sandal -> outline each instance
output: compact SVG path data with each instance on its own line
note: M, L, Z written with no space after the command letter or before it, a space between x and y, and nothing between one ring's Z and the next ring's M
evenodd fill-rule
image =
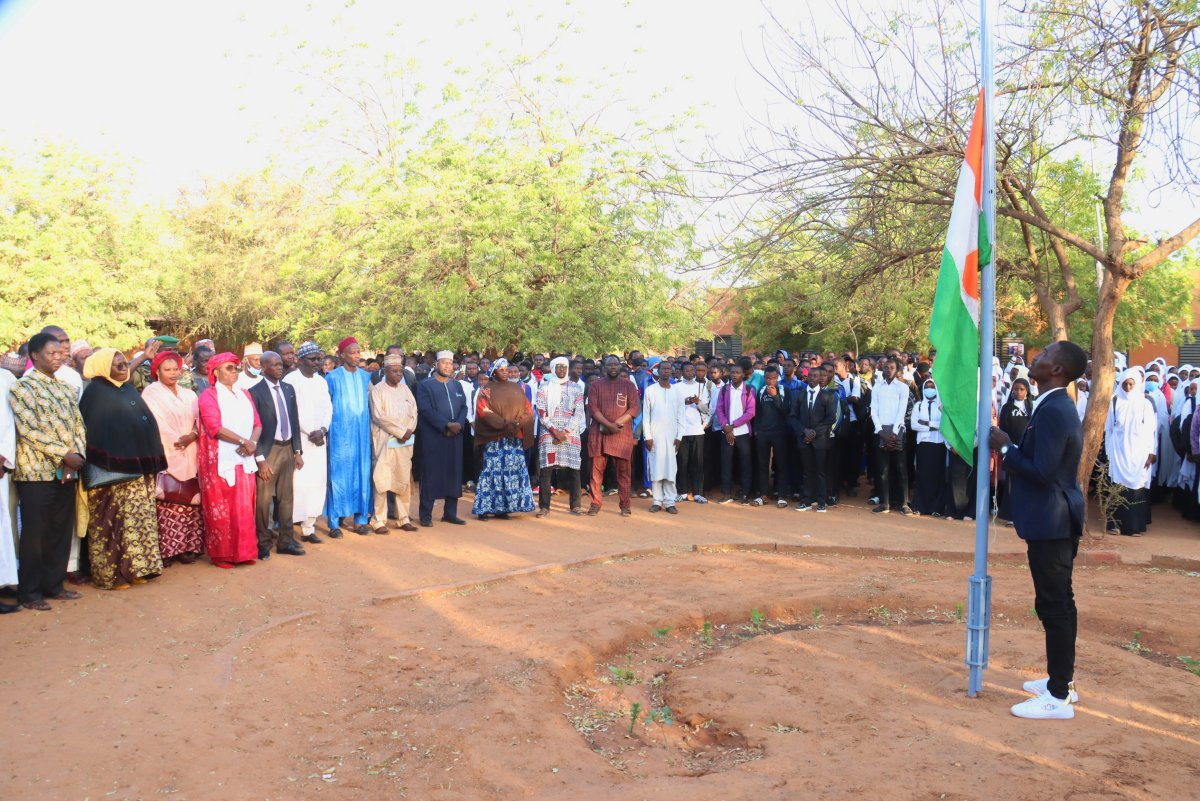
M231 562L219 560L212 560L212 564L216 567L224 569L230 569L234 568L234 564Z
M42 598L40 600L23 603L21 606L25 609L35 611L52 611L52 606Z
M601 507L596 505L592 505L589 509L587 513L588 516L595 516L600 513Z
M112 586L108 590L114 591L127 590L131 588L131 584L127 583L123 583Z
M47 596L50 600L63 601L77 600L82 598L83 594L75 591L63 589L63 591L55 595Z

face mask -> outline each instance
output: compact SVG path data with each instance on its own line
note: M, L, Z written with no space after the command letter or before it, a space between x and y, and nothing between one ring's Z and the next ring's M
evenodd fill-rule
M1145 382L1145 391L1148 393L1156 391L1159 387L1159 383L1153 380Z
M261 369L252 367L253 366L247 366L247 372L252 376L256 377L261 375Z
M931 400L937 398L937 392L936 388L931 387L927 387L923 389L923 394L925 398Z

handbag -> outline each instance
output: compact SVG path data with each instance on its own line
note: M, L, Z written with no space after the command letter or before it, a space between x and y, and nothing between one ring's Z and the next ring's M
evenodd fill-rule
M84 488L88 491L129 482L141 478L141 474L134 474L108 470L89 462L84 465L81 474Z
M200 505L200 491L198 479L194 478L181 482L168 472L164 471L157 474L155 495L157 500L179 505L194 506Z

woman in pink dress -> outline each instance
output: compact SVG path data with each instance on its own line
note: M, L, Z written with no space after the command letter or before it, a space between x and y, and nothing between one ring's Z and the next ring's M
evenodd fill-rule
M191 564L204 551L204 531L198 484L198 451L197 396L195 392L179 385L178 381L183 367L183 358L176 351L164 351L155 356L150 370L152 382L142 391L142 398L155 417L167 460L167 469L157 477L156 509L160 547L164 566L176 561Z
M258 551L255 524L255 452L261 429L261 421L247 392L234 386L238 378L238 359L233 353L225 352L213 357L207 364L209 386L199 397L200 432L198 462L206 547L213 564L223 568L255 563Z

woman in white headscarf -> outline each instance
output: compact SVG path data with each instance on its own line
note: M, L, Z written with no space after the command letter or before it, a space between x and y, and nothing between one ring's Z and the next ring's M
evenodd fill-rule
M1110 532L1130 536L1141 536L1149 523L1149 508L1147 492L1152 480L1152 469L1158 455L1157 417L1153 406L1145 396L1141 368L1131 368L1118 375L1119 382L1110 405L1105 430L1105 443L1110 480L1117 486L1120 496L1119 507L1112 511L1108 526Z

